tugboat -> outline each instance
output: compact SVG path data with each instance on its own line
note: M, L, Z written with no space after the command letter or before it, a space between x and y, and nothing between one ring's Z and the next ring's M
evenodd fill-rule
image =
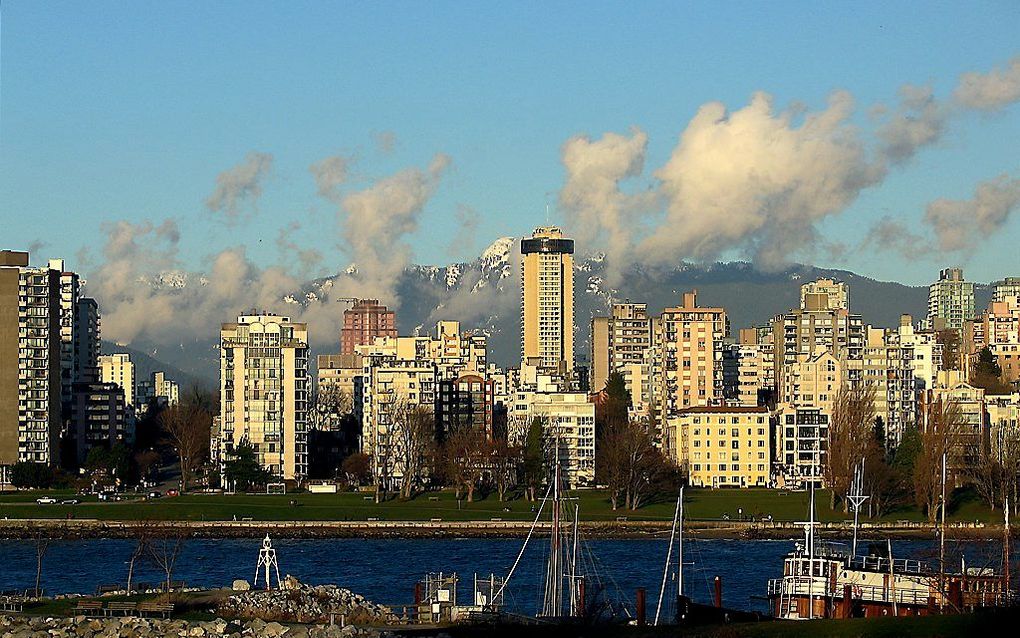
M767 597L776 619L789 620L968 613L978 609L1003 607L1016 601L1009 583L1009 502L1005 508L1005 531L1002 570L998 573L989 567L968 567L962 563L959 571L947 572L945 558L945 488L943 484L942 521L940 528L940 558L936 568L923 561L893 557L891 542L870 545L867 555L857 554L857 510L865 497L860 494L864 467L854 482L856 493L851 493L850 500L855 512L853 545L849 548L844 544L815 541L814 486L811 486L809 521L805 523L805 538L784 558L783 577L768 581Z

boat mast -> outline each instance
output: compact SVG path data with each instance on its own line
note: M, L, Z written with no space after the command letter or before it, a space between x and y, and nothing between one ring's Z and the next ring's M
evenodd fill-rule
M682 497L678 497L677 506L674 513L667 552L656 610L653 626L658 626L667 579L669 571L669 567L672 554L674 540L676 533Z
M678 519L677 523L678 533L678 568L677 566L678 579L677 592L678 598L683 596L683 519L684 515L683 498L684 486L681 486L680 490Z
M808 529L809 572L808 587L809 598L808 619L813 619L814 599L813 583L814 581L814 566L815 562L814 553L814 537L815 515L815 483L812 479L810 486L810 507Z
M859 518L859 512L862 505L870 497L863 494L863 487L865 464L865 459L863 456L860 463L855 469L854 478L851 488L849 499L854 511L853 540L852 546L851 559L856 558L857 553Z
M892 604L894 616L898 616L898 607L896 597L895 579L893 563L893 557L891 545L891 539L887 539L889 570L889 576L890 590L892 597Z
M940 587L944 587L945 575L945 558L946 504L947 458L947 453L944 451L942 460L941 493L941 511L940 515L941 519L940 526L940 576L941 578Z
M560 617L562 610L562 571L560 565L561 554L560 539L560 467L558 455L558 440L557 443L557 455L553 480L552 528L549 561L547 567L547 573L543 611L543 615L550 617Z
M1006 602L1009 603L1010 587L1010 504L1009 497L1006 495L1004 506L1004 554L1003 559L1004 581L1006 598Z
M578 584L577 565L578 543L579 511L579 506L575 504L574 511L573 535L571 564L570 581L570 614L573 618L578 615Z

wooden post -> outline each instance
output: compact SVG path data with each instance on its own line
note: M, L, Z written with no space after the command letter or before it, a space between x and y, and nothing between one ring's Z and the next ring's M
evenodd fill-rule
M578 600L577 609L577 616L580 618L584 618L585 614L585 596L586 592L585 585L585 581L584 577L580 577L577 582L577 589L578 587L577 596Z
M845 584L843 588L843 593L842 618L848 618L852 617L853 609L853 597L852 599L853 587L849 584Z
M646 589L642 587L637 589L636 596L636 620L638 626L644 626L646 623Z
M714 604L716 608L722 608L722 581L721 576L714 576Z

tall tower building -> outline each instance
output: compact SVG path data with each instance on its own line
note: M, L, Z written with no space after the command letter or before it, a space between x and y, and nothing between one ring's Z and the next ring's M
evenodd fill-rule
M48 267L30 268L28 252L0 250L0 484L9 482L9 468L19 461L53 464L58 461L59 438L61 425L61 272Z
M522 362L535 362L539 367L566 373L572 370L574 363L573 340L574 325L573 240L564 237L559 227L538 227L530 238L524 238L521 242L522 264Z
M927 322L929 329L948 329L961 330L965 322L973 318L975 313L974 284L964 280L962 268L948 268L940 271L939 280L929 286L929 294Z
M220 337L221 365L220 377L221 405L220 458L225 461L242 442L250 444L263 467L282 479L298 479L307 476L307 422L310 399L310 383L308 373L308 336L306 324L293 322L287 317L268 314L239 315L236 322L222 324Z
M352 307L344 312L340 338L341 344L340 355L354 355L356 346L372 344L376 337L396 337L397 333L395 312L382 305L375 299L360 299Z

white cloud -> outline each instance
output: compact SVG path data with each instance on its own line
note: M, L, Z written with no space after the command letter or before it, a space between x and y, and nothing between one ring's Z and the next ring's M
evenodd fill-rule
M271 169L273 155L253 151L248 154L243 162L217 175L215 191L207 198L205 205L211 212L223 214L229 223L235 221L245 203L250 203L254 208L262 193L262 181Z
M960 78L954 96L957 103L968 108L987 111L995 111L1020 100L1020 56L1016 56L1009 61L1004 68L996 68L987 73L973 72L964 73Z

